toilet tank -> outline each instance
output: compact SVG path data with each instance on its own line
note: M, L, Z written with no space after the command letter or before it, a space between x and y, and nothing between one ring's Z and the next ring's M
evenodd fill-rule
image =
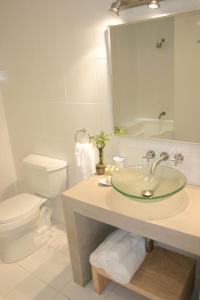
M52 158L38 155L34 154L31 154L23 159L23 163L24 167L26 181L32 193L40 195L47 198L53 198L61 194L67 187L67 162L62 160Z

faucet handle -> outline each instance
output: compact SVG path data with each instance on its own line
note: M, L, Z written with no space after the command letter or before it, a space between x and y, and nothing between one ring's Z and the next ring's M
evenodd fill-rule
M178 163L182 163L184 160L184 155L181 153L177 153L175 154L173 159L170 160L173 161L174 161L176 167L178 164Z
M170 157L168 153L166 152L162 152L160 155L161 158L162 156L163 160L163 161L167 161Z
M147 163L148 162L156 156L155 151L151 150L150 150L148 151L147 151L145 156L143 156L143 159L147 159Z

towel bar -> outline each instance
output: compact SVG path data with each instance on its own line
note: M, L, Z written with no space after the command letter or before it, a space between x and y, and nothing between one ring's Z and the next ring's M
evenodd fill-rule
M79 130L75 133L75 143L79 142L78 141L78 135L81 133L85 133L88 137L89 143L91 143L91 138L87 130L87 129L84 128Z

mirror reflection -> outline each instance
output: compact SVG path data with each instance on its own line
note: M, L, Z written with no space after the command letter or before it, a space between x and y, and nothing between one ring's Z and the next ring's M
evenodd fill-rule
M112 89L114 118L115 126L125 128L128 135L133 136L150 138L171 139L194 142L200 142L200 10L177 15L155 19L133 24L124 24L110 27L110 47L112 71Z

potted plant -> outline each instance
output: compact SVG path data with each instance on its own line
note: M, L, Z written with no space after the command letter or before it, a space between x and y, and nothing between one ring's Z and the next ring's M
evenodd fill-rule
M96 165L96 171L97 175L104 175L105 171L104 156L104 149L106 145L106 142L110 140L110 136L109 134L105 134L103 131L99 133L101 134L96 135L92 137L91 138L91 139L96 146L99 152L99 161Z
M123 128L124 127L115 126L114 130L114 134L117 135L126 135L127 133L127 129Z

